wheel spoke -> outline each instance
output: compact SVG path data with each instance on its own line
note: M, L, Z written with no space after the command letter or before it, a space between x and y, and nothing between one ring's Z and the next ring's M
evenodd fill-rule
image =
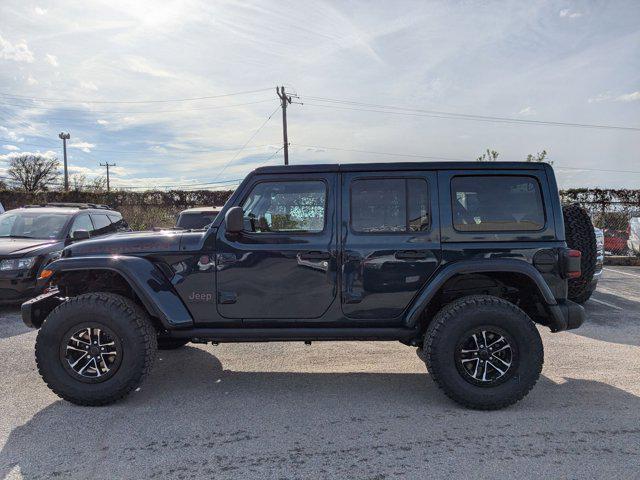
M86 340L81 339L78 337L75 336L78 334L71 336L71 340L75 341L75 342L87 345L90 345L90 342L84 341Z
M71 345L67 345L67 350L72 350L84 353L86 354L86 350L85 349L81 349Z
M71 363L70 362L70 366L73 368L88 354L85 352L83 352L83 356L82 354L75 362Z
M500 358L500 357L495 356L491 359L493 360L494 359L500 361L507 369L511 364L511 362L507 362Z
M94 359L91 357L90 357L86 364L77 372L80 374L82 374L85 370L91 363Z
M487 345L488 349L489 348L498 343L504 340L505 340L503 336L501 336L496 340L491 343L492 344Z
M96 372L96 376L98 377L102 376L102 374L98 365L97 359L94 356L93 360Z
M511 349L511 346L508 344L505 345L499 349L492 352L493 356L494 355L498 353L507 349Z
M495 366L491 361L487 360L486 364L489 365L500 373L500 376L505 375L503 374L507 371L506 370L504 371ZM485 366L485 370L486 372L486 368Z

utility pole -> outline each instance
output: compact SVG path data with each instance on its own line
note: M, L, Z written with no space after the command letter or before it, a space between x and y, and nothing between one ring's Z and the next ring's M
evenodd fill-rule
M66 140L70 139L70 133L61 132L58 137L63 140L63 144L64 166L64 188L67 193L69 191L68 174L67 157Z
M111 192L110 191L110 177L109 168L112 166L116 166L116 164L115 163L109 164L107 161L105 164L99 163L99 166L103 166L106 167L106 171L107 175L106 177L107 181L107 193Z
M284 164L287 165L289 164L288 157L288 150L289 142L288 144L287 125L287 120L286 113L288 104L292 104L292 96L285 93L285 86L276 87L276 92L281 101L282 112L283 126L283 137L284 159ZM293 96L297 98L296 94Z

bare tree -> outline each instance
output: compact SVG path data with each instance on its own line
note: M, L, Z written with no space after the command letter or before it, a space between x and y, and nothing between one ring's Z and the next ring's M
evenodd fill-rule
M106 191L106 176L97 176L90 180L87 179L86 175L82 174L76 174L71 176L70 181L70 187L73 191L78 192L83 191L95 193L101 193Z
M59 176L59 167L60 163L56 157L45 156L38 154L20 154L9 159L9 166L7 173L12 180L18 187L26 192L35 192L47 190L55 183Z
M534 162L538 163L543 162L550 163L548 164L553 165L553 161L546 160L547 154L546 150L542 150L544 151L539 152L534 155L530 154L527 155L526 160L528 162Z
M487 149L485 150L487 151L475 159L479 162L483 162L496 161L499 155L498 151Z

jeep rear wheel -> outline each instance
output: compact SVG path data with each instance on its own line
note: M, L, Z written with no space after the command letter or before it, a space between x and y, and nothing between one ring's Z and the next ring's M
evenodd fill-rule
M40 374L48 386L59 396L75 404L96 406L110 404L122 398L138 386L151 369L157 347L155 330L147 314L133 300L110 293L89 293L72 298L56 307L47 317L38 333L36 341L36 362Z
M425 335L424 350L428 370L444 393L458 403L470 408L488 410L504 408L522 399L532 389L539 377L543 363L543 347L539 333L530 318L515 305L498 297L480 295L461 298L444 307L433 319Z

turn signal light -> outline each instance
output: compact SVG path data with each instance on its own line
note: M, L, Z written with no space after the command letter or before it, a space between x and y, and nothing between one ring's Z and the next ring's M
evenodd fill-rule
M52 276L54 272L53 271L48 269L44 269L40 274L40 275L38 278L38 280L43 280L48 278Z

